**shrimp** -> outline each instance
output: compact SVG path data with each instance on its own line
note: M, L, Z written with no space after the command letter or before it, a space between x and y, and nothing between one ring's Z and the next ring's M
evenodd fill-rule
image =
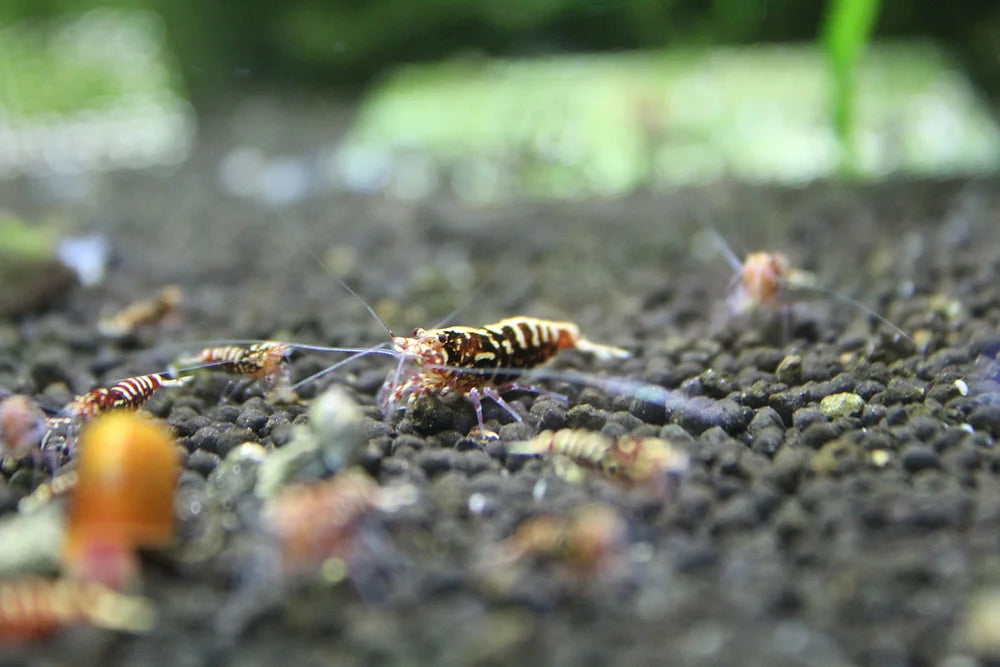
M198 356L198 361L206 365L229 373L240 374L252 379L262 379L270 385L282 388L289 384L289 369L288 358L294 346L290 344L273 341L267 341L244 346L231 345L205 348Z
M531 440L511 443L507 447L508 455L553 455L564 456L579 465L597 470L609 477L629 483L646 484L665 490L664 486L669 476L684 472L688 468L689 458L685 451L665 440L659 438L625 435L618 438L612 438L601 433L576 429L563 429L558 431L544 431Z
M44 637L62 627L83 624L109 629L131 632L144 632L152 629L155 622L155 612L150 601L144 598L120 593L100 583L67 579L50 580L33 577L17 580L0 582L0 641L22 641Z
M603 504L593 503L580 506L568 518L545 514L522 522L511 536L496 545L493 550L493 557L490 561L491 566L517 563L528 559L551 560L565 565L570 571L583 575L591 575L607 568L615 555L620 555L627 543L628 524L612 507Z
M575 323L554 321L525 317L513 317L479 328L460 326L436 329L415 329L411 337L393 337L393 348L399 355L399 366L380 391L384 408L388 410L401 405L405 399L408 405L421 396L435 395L442 398L459 393L471 401L475 409L480 432L486 432L482 412L481 395L493 400L519 422L523 420L501 396L505 392L517 390L538 391L534 387L515 382L519 371L534 368L552 359L562 349L576 349L590 353L600 359L624 359L631 355L622 348L592 342L584 337Z
M378 506L379 487L368 475L356 470L350 470L322 482L289 486L268 502L264 511L264 524L280 546L283 568L287 573L305 570L332 557L344 558L354 538L360 518Z
M98 331L106 336L114 338L128 336L141 326L158 323L176 315L183 297L181 289L176 285L167 285L154 298L134 303L128 306L111 317L101 319L98 324Z
M784 290L811 291L838 299L861 310L887 326L903 338L912 341L912 337L895 324L866 305L852 298L819 285L815 274L795 267L785 255L779 252L757 251L749 253L745 260L741 261L723 237L710 227L707 231L720 252L734 271L728 300L731 312L740 315L759 309L775 310L780 307L787 307Z
M12 395L0 400L0 445L5 456L14 459L19 459L30 453L37 451L48 428L46 417L33 400L24 395Z
M157 373L127 378L110 387L100 387L75 398L65 409L71 419L86 422L111 409L137 410L147 402L158 388L181 386L191 379L190 377L168 378L162 374Z

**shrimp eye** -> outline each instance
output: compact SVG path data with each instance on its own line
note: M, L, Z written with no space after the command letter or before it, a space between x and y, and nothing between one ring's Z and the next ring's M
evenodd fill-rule
M443 333L439 333L437 338L439 342L443 344L447 342L448 338L447 334Z

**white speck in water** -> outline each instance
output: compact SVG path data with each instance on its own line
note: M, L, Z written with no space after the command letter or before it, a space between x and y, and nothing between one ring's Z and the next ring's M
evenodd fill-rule
M961 379L958 379L954 381L953 385L963 397L968 395L969 387L965 381Z
M547 490L547 482L543 479L539 479L534 485L532 493L532 497L535 502L541 502L545 497Z
M62 263L76 272L82 285L91 286L100 283L103 278L110 253L110 245L106 237L98 234L85 236L65 238L59 242L57 249L57 256Z
M277 206L293 204L301 200L307 195L310 188L312 179L309 167L303 161L292 158L279 158L268 163L261 174L261 189L259 195L264 202L272 206Z
M469 512L474 515L479 515L484 511L486 504L486 499L484 495L480 493L474 493L469 496L468 505Z
M227 192L242 197L249 197L254 195L260 187L261 175L266 165L266 159L259 149L248 147L241 147L229 152L220 162L218 173L220 183Z
M631 556L633 561L637 563L647 563L652 560L654 553L654 548L649 542L640 542L631 547Z

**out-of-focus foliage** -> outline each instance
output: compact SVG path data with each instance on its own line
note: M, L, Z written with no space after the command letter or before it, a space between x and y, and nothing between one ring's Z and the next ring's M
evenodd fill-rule
M182 2L163 0L0 0L0 23L28 17L81 11L96 6L154 9L164 18L172 48L182 60L184 76L195 90L208 93L247 74L255 80L269 77L285 82L320 80L337 83L362 81L396 63L445 57L469 51L499 55L513 55L658 47L686 47L783 41L813 41L822 19L823 4L790 0L715 0L711 3L693 3L680 0L508 0L500 3L477 0L322 0ZM880 22L879 37L929 37L947 43L973 73L1000 91L1000 64L994 46L1000 42L1000 4L991 0L962 0L946 3L935 0L914 0L885 5Z
M832 81L831 100L831 112L833 125L843 152L844 168L849 172L857 169L857 156L853 148L852 135L855 119L855 104L858 69L872 35L880 4L879 0L832 0L824 26L822 38L829 63Z
M356 123L333 160L336 172L347 185L366 191L382 188L402 198L418 198L448 186L461 198L488 202L514 197L555 198L621 195L641 186L666 187L728 178L798 184L835 175L840 165L839 140L829 121L824 51L812 45L724 48L688 52L676 50L608 55L580 55L510 60L478 59L401 68L373 89L357 113ZM857 177L875 179L890 175L955 175L1000 169L1000 132L950 58L926 42L875 45L855 72L856 131L850 139Z
M0 27L0 178L20 173L39 174L66 174L178 163L186 157L193 130L193 112L182 94L175 64L164 46L164 30L160 18L152 12L104 10L69 14L54 20L22 21Z

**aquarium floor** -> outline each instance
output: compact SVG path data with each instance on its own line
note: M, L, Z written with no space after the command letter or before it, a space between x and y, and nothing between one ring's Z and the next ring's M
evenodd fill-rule
M215 184L217 155L209 144L176 174L113 177L95 200L65 208L66 218L108 233L115 251L103 284L62 293L42 311L0 325L1 384L54 399L134 374L154 372L209 340L267 338L352 346L383 343L388 335L329 273L341 276L399 332L442 321L479 326L514 314L576 321L591 339L627 347L635 358L614 364L567 353L553 367L575 373L545 385L570 395L568 406L527 393L512 396L527 427L508 426L507 414L488 404L485 416L505 440L534 433L541 425L667 434L691 454L690 469L663 495L592 476L581 482L564 481L550 462L507 457L500 442L478 447L462 437L474 422L464 401L383 419L374 395L392 362L370 357L302 390L301 405L269 404L260 387L240 388L220 403L227 380L211 373L186 388L160 391L148 407L175 426L188 453L178 504L182 535L173 550L144 557L141 590L157 603L160 623L143 637L77 627L36 643L2 648L3 664L299 664L741 664L745 665L972 664L962 658L1000 659L1000 389L997 384L1000 344L1000 183L994 180L873 186L817 185L791 191L727 184L599 202L466 206L445 197L415 204L353 195L325 195L277 210L221 193ZM262 542L251 465L234 472L224 458L241 441L283 445L317 393L328 384L345 384L366 413L360 462L384 486L410 483L417 491L415 504L369 516L348 560L353 576L338 584L307 574L278 584L257 552ZM779 249L829 287L869 305L914 336L909 342L858 308L824 295L800 295L783 311L731 317L724 298L732 272L700 230L710 223L738 250ZM491 546L542 512L563 516L591 500L609 505L627 522L627 539L597 572L577 572L556 558L497 565ZM183 318L119 342L99 338L97 319L172 282L184 290ZM820 400L846 391L864 399L859 412L830 419ZM0 496L6 511L42 477L0 478ZM302 378L340 356L296 353L292 374ZM669 409L634 395L643 382L670 389Z

